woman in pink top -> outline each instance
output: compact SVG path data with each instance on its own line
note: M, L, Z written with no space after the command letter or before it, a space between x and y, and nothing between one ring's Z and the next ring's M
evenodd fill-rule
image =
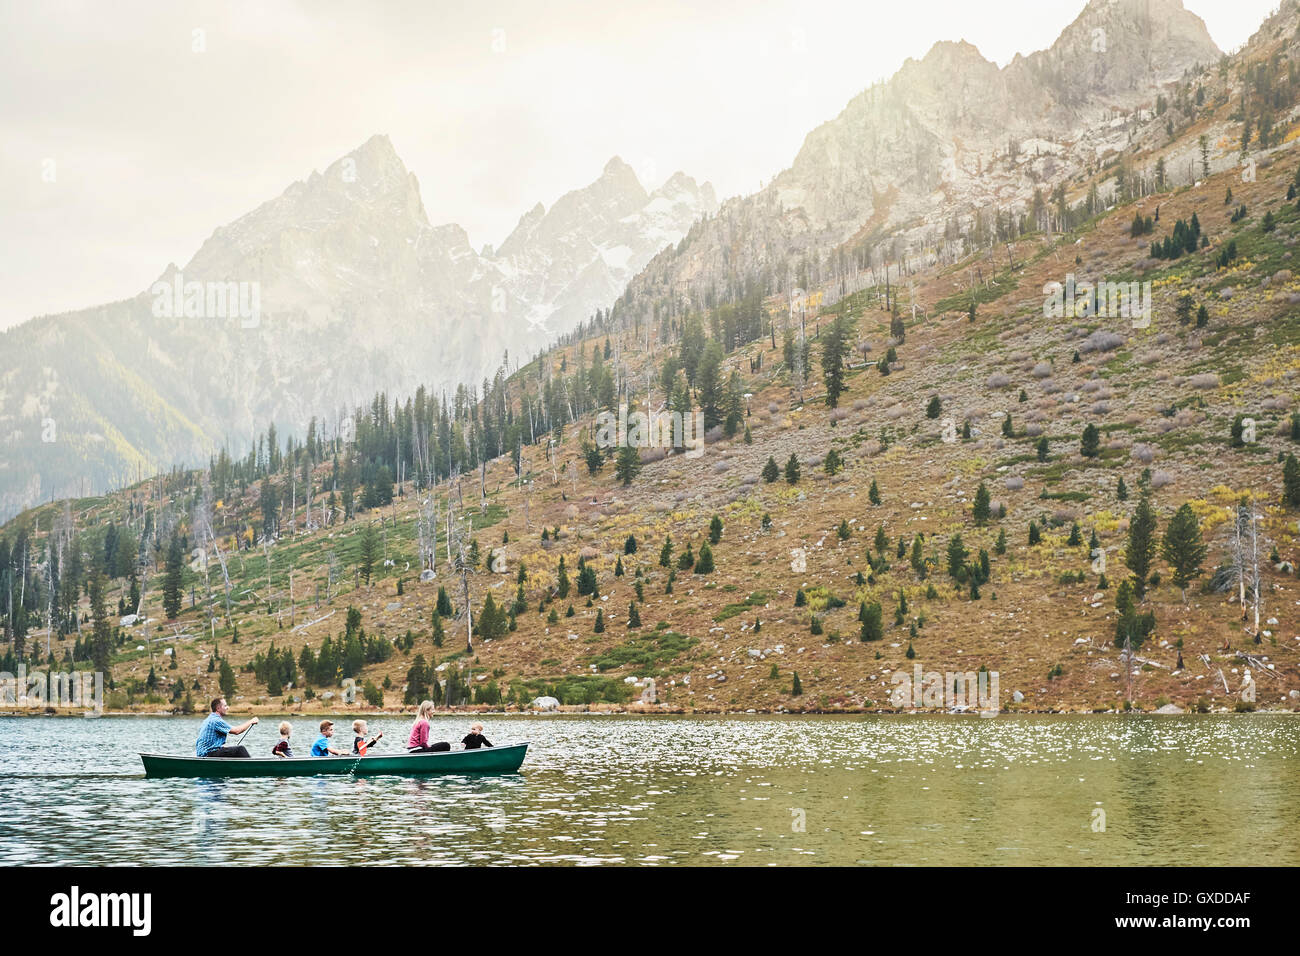
M431 700L426 700L420 705L416 719L411 729L407 747L408 752L418 752L439 751L449 749L449 744L436 744L430 745L430 719L434 713L434 706Z

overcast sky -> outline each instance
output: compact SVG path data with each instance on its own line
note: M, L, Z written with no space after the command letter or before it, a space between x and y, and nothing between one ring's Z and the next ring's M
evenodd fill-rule
M997 63L1048 46L1083 7L1082 0L657 0L532 0L528 2L175 0L90 2L0 0L0 329L34 316L137 295L172 261L183 265L210 233L377 134L385 132L418 180L432 222L458 222L476 245L499 244L525 211L595 179L610 156L621 155L651 189L679 169L714 184L720 198L752 191L790 163L809 130L836 115L852 96L940 40L966 39ZM1277 0L1185 0L1225 51L1245 43Z

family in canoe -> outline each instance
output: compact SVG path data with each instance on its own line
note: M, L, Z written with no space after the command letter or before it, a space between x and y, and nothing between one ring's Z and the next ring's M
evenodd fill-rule
M226 745L229 734L243 735L260 722L256 716L237 726L232 726L226 719L228 707L225 698L215 698L211 704L211 712L201 726L195 745L196 755L200 757L225 757L248 758L252 755L243 745ZM407 753L450 751L451 745L447 742L430 742L430 719L434 713L434 704L426 699L420 706L409 737ZM332 745L334 721L326 719L319 724L320 736L310 750L312 756L341 756L343 752ZM359 718L353 722L354 738L351 755L364 756L383 736L382 731L368 740L367 723ZM293 757L290 742L292 727L287 721L279 725L280 739L271 751L278 757ZM493 746L482 733L483 726L476 722L462 742L466 750Z

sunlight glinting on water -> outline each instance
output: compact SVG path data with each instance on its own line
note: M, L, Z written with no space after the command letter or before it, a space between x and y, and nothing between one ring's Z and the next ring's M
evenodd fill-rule
M144 778L137 751L191 753L197 720L165 718L16 719L0 722L0 797L7 809L0 827L0 864L384 864L538 863L675 865L869 864L1298 864L1300 849L1286 835L1300 808L1300 722L1289 716L976 718L972 717L655 718L554 716L486 718L487 734L497 743L533 741L520 774L500 776L247 778L212 781ZM374 718L368 723L388 741L404 739L406 718ZM466 728L464 717L439 717L434 736L457 741ZM270 749L273 720L245 741L256 756ZM295 747L308 749L315 721L298 717Z

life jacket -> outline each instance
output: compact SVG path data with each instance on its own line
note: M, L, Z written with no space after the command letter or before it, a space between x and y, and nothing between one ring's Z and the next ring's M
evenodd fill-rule
M357 736L354 740L354 752L361 756L365 756L367 754L368 746L364 736Z

